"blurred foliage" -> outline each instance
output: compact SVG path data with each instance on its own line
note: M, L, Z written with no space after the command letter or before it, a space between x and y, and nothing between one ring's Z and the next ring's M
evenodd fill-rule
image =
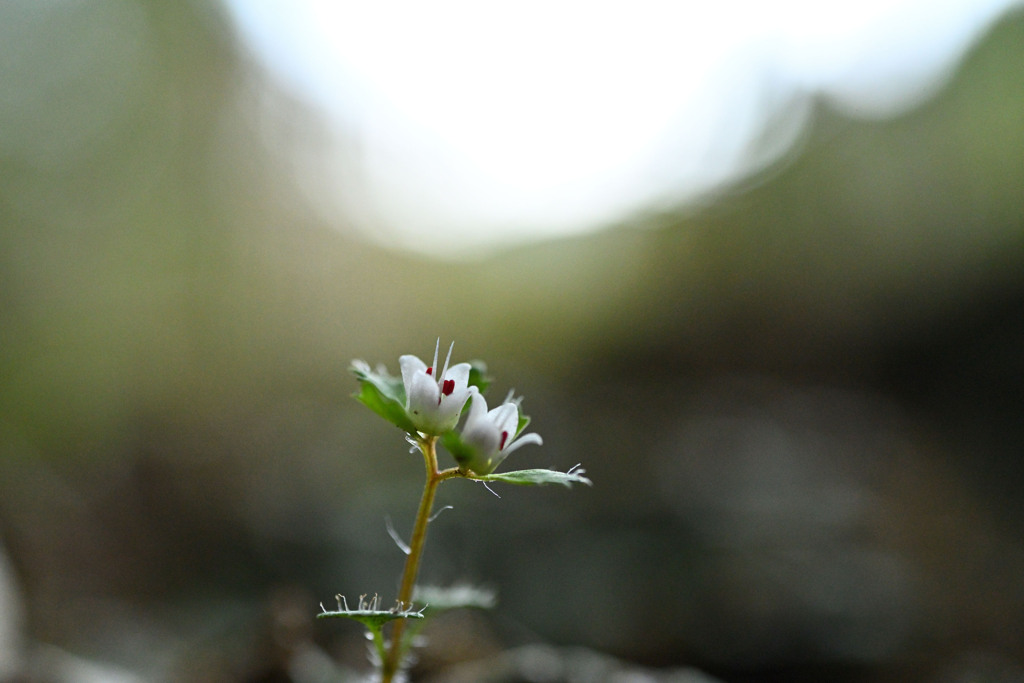
M358 668L364 654L356 633L301 625L321 597L376 588L402 565L382 521L411 519L420 473L399 435L383 442L376 419L352 400L351 358L393 364L400 353L426 354L436 337L455 338L465 357L483 357L527 395L546 448L516 454L516 467L586 465L597 486L571 495L518 489L499 501L474 484L451 485L424 564L428 581L493 580L502 603L497 617L461 629L468 654L539 641L583 645L647 664L695 664L726 677L815 674L834 680L915 679L996 671L1020 676L1024 644L1017 624L1024 602L1024 516L1020 508L1024 317L1024 16L1011 14L968 56L949 87L920 109L889 121L851 121L816 103L812 124L794 154L762 174L692 207L644 216L591 236L525 247L480 262L444 263L377 249L318 212L295 167L312 176L335 133L271 82L236 38L220 7L201 1L42 3L15 0L0 10L0 531L26 605L25 636L161 679L245 680L312 643Z

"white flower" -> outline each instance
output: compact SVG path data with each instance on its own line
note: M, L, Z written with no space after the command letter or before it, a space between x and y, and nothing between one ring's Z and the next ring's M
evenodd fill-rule
M417 430L425 434L439 435L454 428L470 393L468 385L471 367L469 363L460 363L448 368L453 345L449 350L444 367L441 371L437 372L437 361L439 346L438 340L432 365L428 366L416 356L404 355L399 358L399 362L406 395L406 411Z
M472 457L463 465L476 473L482 475L490 474L510 453L525 444L534 443L539 445L543 443L541 437L535 433L518 436L519 422L519 413L518 402L513 400L510 395L503 404L488 412L486 401L475 387L470 390L472 403L461 436L461 441L471 451Z

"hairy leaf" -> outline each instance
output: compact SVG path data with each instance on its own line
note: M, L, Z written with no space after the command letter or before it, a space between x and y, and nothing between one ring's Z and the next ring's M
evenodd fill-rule
M354 361L350 369L359 381L360 391L353 396L373 411L388 421L411 434L416 434L416 429L405 410L405 389L401 378L392 376L382 367L375 371L362 361Z
M546 469L531 469L499 473L493 473L488 475L473 477L474 480L489 482L500 482L518 485L537 485L558 484L569 487L574 483L592 486L591 480L584 476L585 470L577 467L565 473Z

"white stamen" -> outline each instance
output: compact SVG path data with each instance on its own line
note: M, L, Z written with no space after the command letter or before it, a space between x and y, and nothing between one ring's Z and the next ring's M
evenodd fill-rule
M443 371L438 377L439 383L443 383L443 380L447 372L449 364L450 358L454 344L454 340L449 349L445 362Z

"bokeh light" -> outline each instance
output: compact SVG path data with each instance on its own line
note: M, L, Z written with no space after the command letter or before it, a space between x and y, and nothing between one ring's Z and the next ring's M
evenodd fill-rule
M803 1L662 2L370 3L307 0L295 3L230 2L236 20L259 58L300 96L325 109L338 135L333 182L315 181L330 194L320 199L382 243L440 256L479 254L498 247L600 229L636 213L697 199L757 172L786 153L804 130L812 97L823 97L857 116L884 116L904 111L938 90L963 52L1009 5L1008 0L962 0L937 4L918 0L823 3Z

